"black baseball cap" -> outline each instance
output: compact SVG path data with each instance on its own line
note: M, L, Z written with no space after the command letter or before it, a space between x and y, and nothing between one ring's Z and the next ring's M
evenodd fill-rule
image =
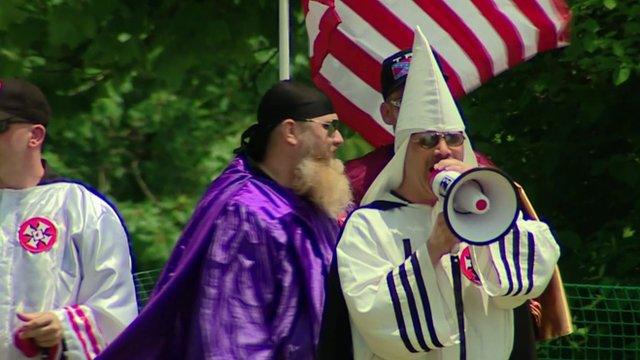
M409 71L409 67L412 56L412 49L406 49L393 54L385 59L382 64L381 78L382 96L386 100L391 93L405 83Z
M39 88L31 83L21 79L0 79L0 121L11 118L15 118L32 123L37 124L47 125L51 115L51 108L45 96Z
M393 54L387 58L382 62L381 81L383 99L386 100L390 94L401 86L405 84L409 70L410 64L412 57L412 49L406 49ZM437 64L442 72L442 68L439 55L434 50L433 54ZM444 80L448 81L448 76L443 72Z

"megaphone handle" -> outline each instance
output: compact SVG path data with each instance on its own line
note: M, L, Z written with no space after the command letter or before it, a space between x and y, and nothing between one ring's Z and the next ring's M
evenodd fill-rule
M536 220L540 220L528 197L522 186L516 182L514 182L517 191L518 197L519 198L524 211L531 219Z
M573 326L572 319L562 280L558 266L556 265L553 275L547 287L538 298L534 299L538 304L537 315L532 314L536 340L550 340L562 336L570 334L573 330ZM524 212L532 219L538 221L539 218L524 190L520 184L514 182Z

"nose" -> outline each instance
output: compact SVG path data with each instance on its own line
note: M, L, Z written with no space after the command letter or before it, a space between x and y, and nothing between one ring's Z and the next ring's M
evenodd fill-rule
M340 131L338 130L336 130L334 134L332 136L332 142L334 146L339 147L344 141L344 139Z
M447 144L446 143L443 137L440 137L439 141L435 148L435 154L440 156L442 158L447 158L451 156L451 150Z

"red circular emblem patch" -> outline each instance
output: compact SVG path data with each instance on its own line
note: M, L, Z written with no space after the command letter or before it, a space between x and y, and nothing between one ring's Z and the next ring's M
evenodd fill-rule
M477 285L482 285L479 277L475 271L473 267L471 259L470 248L466 247L462 252L460 258L460 268L462 273L472 282Z
M50 250L57 240L57 229L53 223L49 219L42 217L34 217L23 222L20 226L18 235L21 246L32 253L38 253Z

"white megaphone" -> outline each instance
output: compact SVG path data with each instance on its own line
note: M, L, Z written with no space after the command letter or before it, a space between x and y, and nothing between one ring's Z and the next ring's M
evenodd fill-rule
M431 173L430 178L432 189L442 203L442 210L446 223L454 235L462 241L474 245L486 245L498 240L511 230L516 220L518 211L518 203L515 187L510 177L498 169L490 168L475 168L462 173L451 171L435 171Z

